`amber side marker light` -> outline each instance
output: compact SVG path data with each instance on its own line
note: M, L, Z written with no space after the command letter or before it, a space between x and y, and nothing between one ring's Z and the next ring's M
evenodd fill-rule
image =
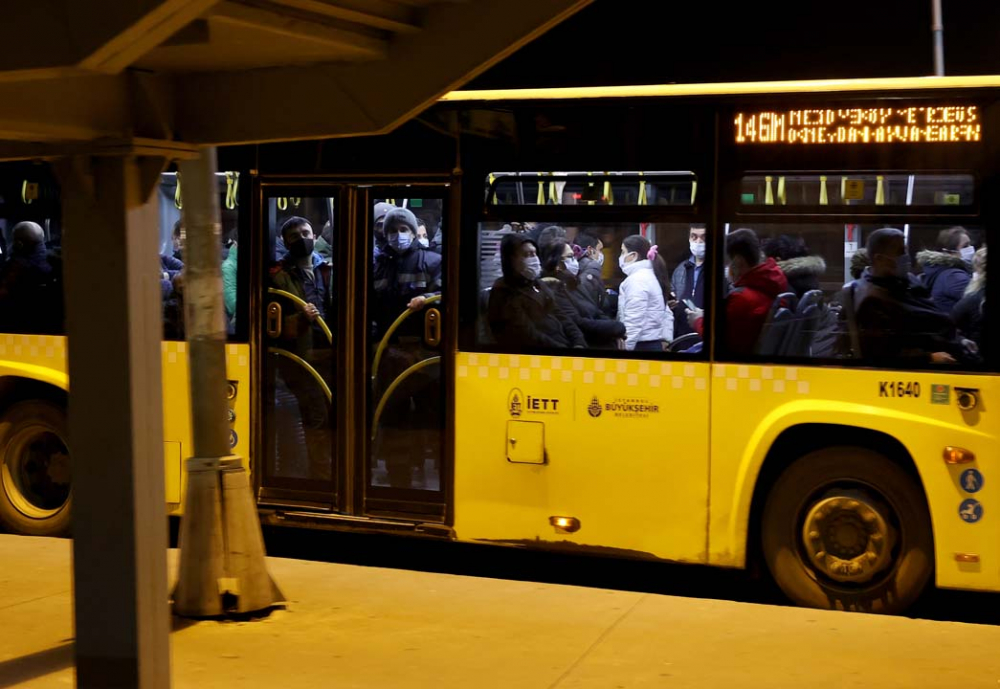
M562 516L551 516L549 519L550 524L554 527L557 533L574 533L578 531L581 525L579 519L574 517Z
M962 448L951 446L946 446L943 451L943 457L945 462L949 464L957 464L970 463L975 461L975 455L970 451Z
M980 562L980 557L978 554L970 553L955 553L955 560L962 563L976 563Z

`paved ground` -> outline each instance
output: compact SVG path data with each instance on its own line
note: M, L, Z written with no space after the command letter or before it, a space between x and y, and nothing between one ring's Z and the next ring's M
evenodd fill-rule
M290 599L287 609L256 622L178 624L171 637L174 687L389 688L394 687L588 689L711 687L769 688L842 687L996 688L1000 682L1000 627L815 611L782 607L272 558L268 566ZM0 535L0 687L68 687L73 685L70 542Z

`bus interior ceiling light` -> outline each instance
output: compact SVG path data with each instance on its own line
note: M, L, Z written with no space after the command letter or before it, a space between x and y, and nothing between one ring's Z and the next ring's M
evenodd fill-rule
M549 523L554 527L557 533L574 533L580 530L581 525L578 518L567 516L551 516L549 519Z
M957 464L970 463L975 461L975 455L970 451L962 448L951 446L946 446L943 451L943 455L944 459L947 464Z

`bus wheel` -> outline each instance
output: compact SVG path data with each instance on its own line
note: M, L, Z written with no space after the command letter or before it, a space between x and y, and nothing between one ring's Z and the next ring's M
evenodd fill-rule
M762 517L761 538L763 557L776 583L795 604L809 607L894 614L903 611L919 597L933 574L933 545L931 525L924 497L918 483L904 470L879 453L859 447L832 447L808 453L788 467L770 490Z
M54 536L68 533L70 525L70 463L66 437L66 420L64 411L53 403L37 400L15 403L0 416L0 522L10 532L36 536Z

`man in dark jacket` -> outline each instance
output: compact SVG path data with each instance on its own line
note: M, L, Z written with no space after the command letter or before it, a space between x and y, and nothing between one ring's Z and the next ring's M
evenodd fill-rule
M853 301L862 357L868 362L892 366L917 367L928 364L951 364L966 356L951 318L939 310L931 300L926 289L909 271L909 256L906 251L904 233L897 229L886 228L874 231L867 241L867 251L872 264L853 286Z
M962 297L971 279L971 264L975 250L965 229L960 227L953 227L938 234L937 241L938 251L921 251L916 256L918 265L922 268L922 282L929 292L931 300L938 309L946 314L950 314L957 303Z
M583 252L578 259L579 265L578 277L580 284L580 288L595 306L607 313L605 306L606 294L602 275L604 261L603 244L600 239L588 233L581 232L576 235L575 243Z
M330 297L332 267L314 251L315 237L311 223L303 217L293 216L282 224L281 236L288 253L271 272L272 287L294 294L307 304L285 303L281 337L285 340L281 345L307 362L329 383L332 375L332 352L329 341L319 325L319 318L326 318ZM298 401L302 432L305 438L309 464L308 478L328 481L332 477L330 422L330 404L318 384L301 365L279 356L276 363L281 379ZM285 460L299 455L294 429L278 429L278 455Z
M3 332L18 333L56 334L61 332L63 323L62 292L60 276L50 262L45 240L44 230L36 223L27 221L16 224L11 230L11 246L8 259L0 271L0 328Z
M552 290L540 281L541 267L535 244L523 235L509 234L501 241L501 261L503 276L495 282L490 292L488 312L490 326L494 337L499 344L511 348L535 347L548 348L582 348L586 345L582 332L559 306Z
M674 311L674 338L693 332L685 316L685 300L691 301L699 309L704 309L704 295L706 244L706 229L704 225L691 225L689 229L689 243L690 255L674 269L671 281L676 301L670 306Z
M413 298L440 291L442 286L442 255L423 247L417 240L418 221L412 212L407 209L394 207L385 214L382 225L386 243L384 248L375 260L373 282L375 297L374 313L376 338L380 338L396 318L406 309Z
M729 260L729 274L734 286L725 299L725 340L728 353L735 355L745 355L753 353L769 312L777 296L790 290L787 280L773 259L762 260L759 240L751 229L739 229L729 235L726 242L726 253ZM688 317L697 332L703 333L703 322L700 309L689 313Z

